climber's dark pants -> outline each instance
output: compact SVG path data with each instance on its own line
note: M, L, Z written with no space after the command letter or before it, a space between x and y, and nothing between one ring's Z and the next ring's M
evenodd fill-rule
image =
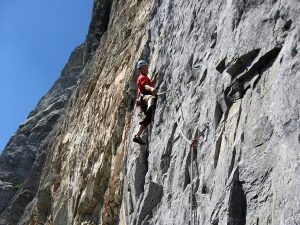
M152 116L154 112L156 107L157 97L152 95L142 95L140 101L141 101L141 105L140 106L142 111L145 115L145 117L139 124L144 126L148 126L151 122Z

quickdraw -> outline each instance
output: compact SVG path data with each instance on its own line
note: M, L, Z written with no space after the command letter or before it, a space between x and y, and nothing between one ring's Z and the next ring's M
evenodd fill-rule
M193 158L194 158L193 154L194 150L196 150L199 143L200 138L205 136L205 132L208 128L208 124L210 123L206 123L204 126L204 129L197 134L194 138L193 140L189 140L184 134L180 125L179 127L180 131L180 133L185 141L189 144L190 144L191 152L190 165L191 163L191 184L190 203L190 216L191 214L190 224L193 225L195 224L194 221L193 213L194 199L193 174ZM178 119L176 116L176 121L178 125L179 125Z

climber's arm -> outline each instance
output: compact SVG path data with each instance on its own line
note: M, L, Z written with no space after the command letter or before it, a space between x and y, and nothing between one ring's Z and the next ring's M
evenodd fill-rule
M150 86L151 85L146 85L144 86L145 90L146 90L152 93L152 94L156 94L156 89L155 88Z
M151 81L151 82L154 87L156 83L159 75L159 71L157 71L154 75Z

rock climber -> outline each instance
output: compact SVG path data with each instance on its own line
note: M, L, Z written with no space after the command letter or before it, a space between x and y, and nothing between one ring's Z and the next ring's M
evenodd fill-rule
M140 107L142 112L145 114L145 118L138 124L140 124L139 129L136 135L134 136L133 141L140 144L141 145L145 145L146 143L142 140L141 135L142 133L147 127L151 122L151 119L156 107L157 97L157 92L155 86L159 73L159 71L155 73L155 74L151 80L148 76L148 63L144 60L140 60L137 64L137 68L139 71L139 75L137 81L138 91L138 95L136 103L136 105Z

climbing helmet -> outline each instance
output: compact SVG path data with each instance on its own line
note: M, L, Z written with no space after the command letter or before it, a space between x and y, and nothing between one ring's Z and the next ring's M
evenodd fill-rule
M137 64L137 69L140 69L142 66L147 65L149 64L144 60L140 60Z

